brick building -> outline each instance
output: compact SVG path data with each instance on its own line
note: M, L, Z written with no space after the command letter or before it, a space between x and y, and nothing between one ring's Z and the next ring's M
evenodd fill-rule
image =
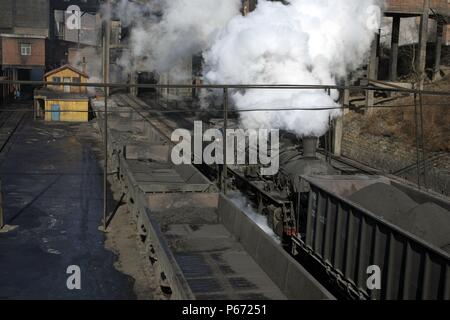
M33 35L45 37L49 37L49 0L0 0L0 33L28 35Z
M46 60L46 40L49 35L49 0L0 0L0 76L8 80L37 80L41 81L45 72ZM3 86L0 92L2 95L1 99L3 103L7 98L12 96L15 87L20 88L21 93L25 96L31 96L33 88L30 86L17 86L9 85Z
M99 46L99 18L97 14L100 4L100 0L0 0L0 56L0 77L9 80L37 80L42 81L45 71L57 68L68 63L69 48L82 48L86 46ZM67 10L70 5L77 5L82 12L82 23L84 27L80 30L65 30L65 19L68 15ZM14 89L12 85L0 89L0 102L11 96ZM21 87L21 92L31 94L33 87Z

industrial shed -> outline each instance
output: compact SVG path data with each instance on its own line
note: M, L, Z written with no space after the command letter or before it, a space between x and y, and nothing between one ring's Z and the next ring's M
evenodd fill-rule
M85 122L89 120L89 96L88 98L86 87L66 85L69 83L86 83L89 77L86 73L80 71L69 65L65 65L45 74L45 81L59 83L62 85L49 85L46 87L35 91L35 113L38 118L43 118L47 121L62 121Z

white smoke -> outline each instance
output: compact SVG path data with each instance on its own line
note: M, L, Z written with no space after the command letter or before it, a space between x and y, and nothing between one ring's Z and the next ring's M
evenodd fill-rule
M167 72L182 61L186 59L191 59L193 55L197 54L208 48L216 33L233 17L239 14L241 0L224 0L220 1L208 0L176 0L166 1L160 0L137 5L126 0L122 0L114 10L119 13L123 24L132 26L129 54L121 60L122 65L132 61L136 64L134 68L140 71L150 71ZM192 74L188 74L187 77L191 78Z
M102 78L102 59L98 49L94 47L86 47L75 51L74 59L69 62L72 66L80 70L83 70L83 64L86 63L86 68L85 72L90 76L90 82L101 82Z
M260 0L255 11L246 16L235 16L217 36L213 45L204 55L205 61L205 80L211 83L236 84L290 84L313 85L335 85L337 79L360 67L365 61L375 34L379 27L378 10L373 10L379 2L375 0L291 0L289 6L278 2ZM251 90L233 92L232 97L237 109L304 108L338 107L337 103L338 93L332 91L330 96L323 90ZM302 136L314 135L321 136L327 131L329 118L339 115L339 110L287 111L278 112L262 111L241 113L242 124L248 128L260 127L285 129Z
M256 225L274 240L278 243L281 242L279 238L268 224L267 217L262 215L257 212L250 201L241 192L235 192L229 195L230 200L244 212L252 221L256 223Z

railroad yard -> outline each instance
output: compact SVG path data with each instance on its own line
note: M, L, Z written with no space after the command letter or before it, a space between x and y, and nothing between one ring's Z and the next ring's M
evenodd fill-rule
M288 301L450 300L450 120L448 111L450 94L450 3L439 0L316 0L242 0L212 1L108 0L102 1L0 0L0 300L138 300L157 301L168 315L216 317L275 314L269 301ZM148 308L151 315L160 310Z

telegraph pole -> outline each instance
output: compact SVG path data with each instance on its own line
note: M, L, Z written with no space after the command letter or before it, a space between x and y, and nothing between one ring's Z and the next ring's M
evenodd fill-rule
M108 104L109 88L106 84L104 87L104 126L103 130L104 140L104 178L103 213L103 232L106 232L107 226L108 202L108 179L107 181L108 173ZM105 17L103 17L104 21L103 26L103 83L105 84L109 83L110 45L111 19L111 4L110 0L106 0L105 3L107 8L107 12Z
M110 67L110 50L111 28L111 0L105 0L106 8L107 6L107 11L106 16L103 17L104 22L103 25L103 83L109 83ZM109 95L109 86L106 90L105 95Z

